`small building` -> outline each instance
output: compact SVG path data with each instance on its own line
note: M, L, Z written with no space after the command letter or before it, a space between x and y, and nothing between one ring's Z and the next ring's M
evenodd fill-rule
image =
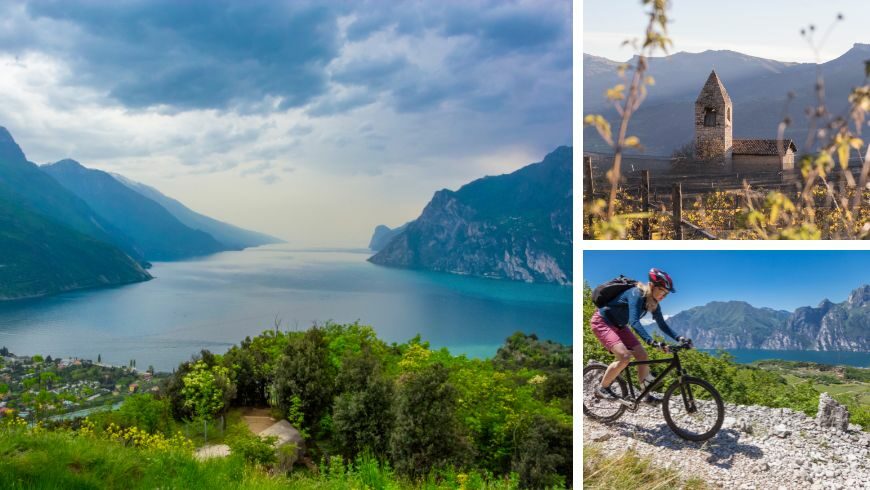
M777 171L793 169L797 148L792 140L762 139L733 139L733 103L724 85L714 70L710 74L695 102L694 120L695 136L695 156L696 160L731 163L736 171Z
M730 160L732 141L732 114L733 104L723 84L714 70L710 74L699 95L695 102L694 120L695 136L695 157L700 160Z
M734 139L732 147L732 162L736 170L740 171L761 170L769 169L790 170L794 169L795 156L797 148L793 140L761 139Z

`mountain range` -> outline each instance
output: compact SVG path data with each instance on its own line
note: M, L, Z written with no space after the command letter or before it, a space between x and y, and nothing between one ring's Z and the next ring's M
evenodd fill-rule
M223 222L193 211L179 201L163 194L159 190L144 184L129 179L116 173L110 174L120 182L143 196L152 200L164 208L179 221L191 229L200 230L210 235L217 241L230 249L239 250L245 248L284 242L280 239L263 233L244 229L228 223Z
M229 225L198 214L151 188L122 177L87 168L73 160L67 159L41 167L30 161L5 128L0 127L0 300L36 297L77 289L124 284L151 279L147 269L150 260L172 260L282 241L275 238ZM216 231L225 241L219 241L206 230Z
M792 312L767 308L756 308L742 301L713 302L683 311L669 318L666 322L679 334L693 339L698 348L794 350L843 351L870 352L870 285L864 285L852 291L845 301L836 304L825 298L817 307L801 307Z
M125 185L106 172L86 168L74 160L66 159L55 163L42 166L41 169L70 191L85 201L98 214L135 242L147 259L157 261L174 260L228 250L227 246L220 243L207 233L186 227L162 206Z
M572 280L572 148L562 146L550 153L540 162L528 165L510 174L484 177L463 186L457 191L444 189L436 192L419 217L409 223L376 254L369 259L372 263L389 266L439 271L467 275L532 282L547 282L568 285Z
M802 143L806 137L808 125L805 109L816 104L815 84L817 72L823 76L826 106L833 114L843 114L847 107L847 98L852 88L865 83L865 63L870 57L870 44L856 44L839 58L821 64L783 62L751 56L732 51L722 50L693 53L680 52L666 57L649 58L649 73L656 83L648 89L648 95L629 123L628 134L638 136L646 154L669 156L673 150L691 141L694 130L694 102L710 73L714 69L723 83L733 103L733 138L776 138L778 125L785 115L786 102L792 123L785 135ZM618 116L612 105L604 97L606 89L625 82L617 74L619 62L583 53L583 88L584 114L598 113L604 115L615 129ZM609 148L591 126L584 129L584 151L611 152ZM795 96L790 102L787 96L790 91Z

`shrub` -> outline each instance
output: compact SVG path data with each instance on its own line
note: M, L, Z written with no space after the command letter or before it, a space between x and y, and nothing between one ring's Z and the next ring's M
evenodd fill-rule
M393 408L395 416L395 427L390 439L390 454L397 470L402 473L414 477L424 475L434 468L461 461L465 446L456 417L457 405L457 389L448 381L449 372L442 364L438 363L406 374L400 379Z
M274 445L277 440L277 436L270 436L263 438L249 433L247 434L238 434L231 438L228 443L233 454L239 455L249 462L260 465L267 466L271 465L277 462L276 449Z

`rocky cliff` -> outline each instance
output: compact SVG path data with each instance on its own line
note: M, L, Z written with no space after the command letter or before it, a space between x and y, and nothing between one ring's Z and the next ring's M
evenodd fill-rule
M384 248L394 238L404 231L407 227L408 223L406 223L396 228L390 228L385 225L379 225L375 228L368 247L372 251L377 252Z
M841 303L834 303L826 299L816 307L801 307L791 313L763 308L756 308L744 302L714 302L678 313L667 321L678 332L693 339L699 348L737 348L783 350L806 350L870 352L870 285L864 285L851 292L847 300Z
M418 218L369 260L375 264L398 267L425 269L467 275L534 282L547 282L567 285L572 283L572 147L560 147L546 156L542 162L529 165L511 174L482 178L464 186L457 191L443 190L437 192Z

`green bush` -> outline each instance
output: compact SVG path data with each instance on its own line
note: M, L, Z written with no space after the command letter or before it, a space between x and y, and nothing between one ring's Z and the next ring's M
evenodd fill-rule
M403 474L413 477L425 475L435 468L458 463L462 465L466 447L456 415L458 399L456 389L449 381L449 373L446 367L439 363L405 374L399 383L393 408L395 420L395 425L390 440L390 454L397 470Z
M239 455L246 461L255 464L266 466L272 465L277 462L276 449L274 445L277 439L275 436L271 436L263 438L252 434L238 434L228 440L228 444L233 454Z

